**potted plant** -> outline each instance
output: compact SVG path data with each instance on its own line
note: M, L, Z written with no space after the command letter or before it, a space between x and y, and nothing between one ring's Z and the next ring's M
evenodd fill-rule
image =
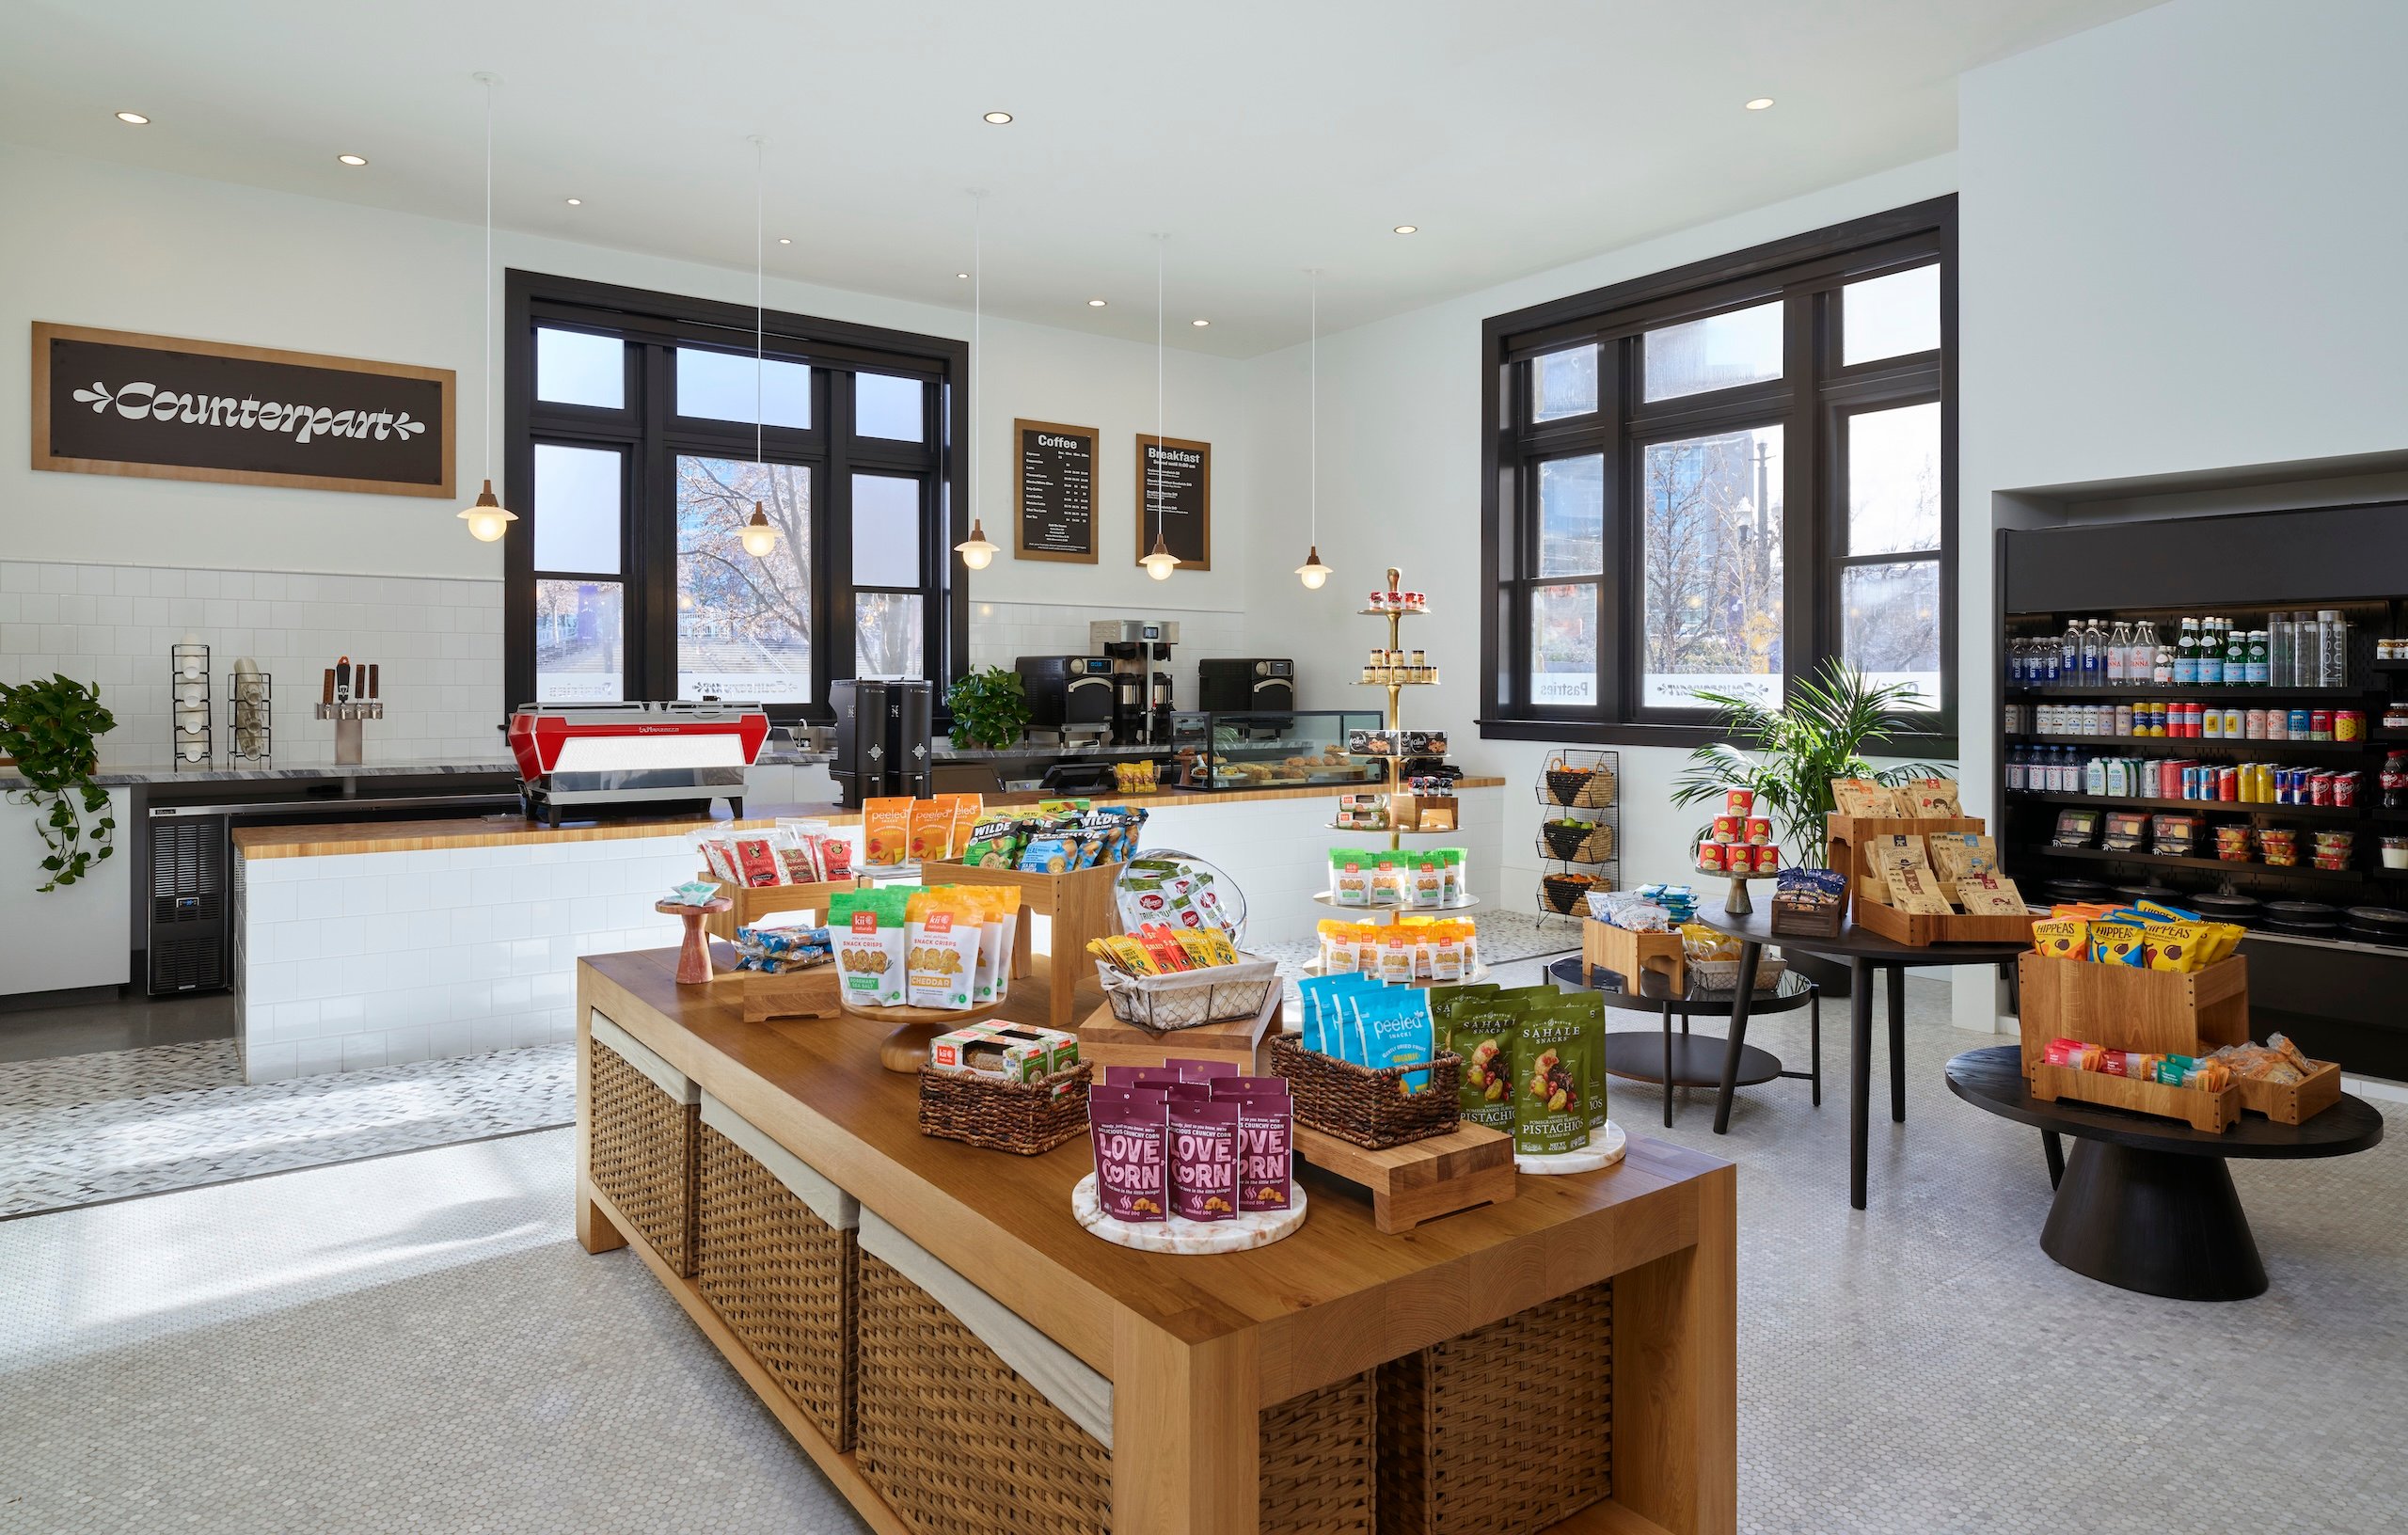
M1728 788L1752 789L1758 814L1771 819L1794 863L1819 867L1826 858L1825 815L1835 808L1830 783L1834 778L1869 778L1893 785L1941 771L1925 762L1875 769L1865 753L1892 736L1897 713L1920 695L1911 684L1877 686L1853 666L1831 659L1813 677L1798 679L1781 706L1770 708L1745 697L1700 690L1696 698L1722 711L1717 727L1732 738L1698 748L1674 783L1672 802L1685 807L1719 802ZM1845 968L1808 966L1829 994L1846 994L1847 974Z
M1004 750L1019 745L1032 718L1021 676L1015 672L992 666L964 674L948 688L945 699L952 717L950 738L957 749Z
M50 852L40 862L50 878L37 889L45 893L80 880L94 863L113 856L116 821L109 812L109 794L89 781L98 768L97 741L116 724L113 714L98 702L97 688L55 673L50 678L0 686L0 754L13 758L24 785L8 791L9 802L33 806L40 813L37 826Z

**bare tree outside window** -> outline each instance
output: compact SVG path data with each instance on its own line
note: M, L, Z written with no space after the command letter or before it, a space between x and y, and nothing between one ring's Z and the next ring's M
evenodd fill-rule
M678 574L678 687L681 699L709 695L773 703L811 701L811 620L810 572L811 470L801 467L680 454L676 461L676 517ZM756 559L743 548L737 533L750 518L756 499L779 536L769 556Z
M1642 598L1643 702L1650 706L1688 706L1700 689L1754 699L1774 707L1782 701L1782 427L1771 426L1647 445L1643 462Z

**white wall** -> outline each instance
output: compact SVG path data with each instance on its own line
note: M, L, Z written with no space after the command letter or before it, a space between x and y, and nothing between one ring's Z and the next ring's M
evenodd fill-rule
M1321 340L1319 547L1339 572L1321 593L1306 593L1291 572L1307 549L1307 348L1291 348L1256 361L1253 505L1258 511L1250 622L1265 654L1297 657L1307 707L1374 706L1382 691L1351 686L1368 650L1386 640L1380 624L1355 614L1390 562L1431 599L1432 616L1406 621L1406 646L1422 645L1442 668L1442 688L1406 694L1407 724L1447 727L1459 762L1510 779L1502 852L1506 904L1531 910L1540 861L1534 846L1540 811L1528 791L1552 751L1547 745L1479 739L1481 327L1492 315L1945 194L1956 187L1956 165L1945 155L1592 258ZM1686 847L1701 817L1669 808L1667 790L1687 753L1667 748L1623 748L1624 883L1689 878Z
M2395 75L2408 46L2408 8L2392 0L2321 0L2271 7L2245 0L2179 0L1969 72L1960 81L1960 524L1965 779L1969 807L1987 809L1995 759L1986 724L1996 706L1993 531L2029 518L2012 491L2408 451L2407 200L2399 196L2408 112ZM1959 1021L1980 1022L1993 1005L1986 983L1959 989Z
M36 471L29 467L28 333L35 319L453 368L460 375L459 475L464 499L483 473L482 229L473 227L0 145L0 556L16 562L467 580L498 609L502 550L467 539L450 501ZM1167 363L1167 432L1215 444L1215 569L1152 583L1135 564L1134 435L1155 423L1153 349L1054 327L991 320L985 326L979 508L1006 555L969 580L974 616L982 604L1043 604L1054 630L1085 629L1057 610L1093 607L1099 615L1193 614L1201 634L1234 633L1244 607L1249 514L1247 365L1174 349ZM1017 415L1099 427L1099 565L1021 562L1010 559L1010 421ZM508 266L742 303L752 296L750 271L696 264L503 231L496 234L494 295ZM943 336L968 337L970 313L771 279L767 299L779 309ZM61 658L79 675L135 642L123 632L42 635L1 595L0 673L9 678ZM134 592L142 643L169 617ZM232 660L232 619L199 630ZM498 673L475 707L498 720L502 702ZM974 650L1010 657L979 636L974 615ZM1034 621L1016 639L1043 638Z

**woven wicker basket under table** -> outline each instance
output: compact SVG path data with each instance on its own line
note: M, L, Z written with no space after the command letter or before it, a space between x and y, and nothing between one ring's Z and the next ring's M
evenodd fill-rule
M716 1099L705 1094L700 1111L696 1283L704 1297L791 1400L841 1452L853 1444L859 1204Z
M862 1274L859 1464L863 1475L913 1528L935 1535L1107 1535L1112 1529L1111 1385L873 1215L865 1215ZM1259 1417L1259 1527L1263 1535L1373 1535L1374 1377L1367 1372L1263 1409Z
M1379 1492L1383 1535L1532 1535L1612 1495L1612 1288L1609 1280L1540 1305L1380 1367L1379 1375ZM1532 1359L1545 1359L1544 1370L1532 1371Z
M700 1092L696 1084L597 1011L591 1016L586 1065L591 1078L591 1179L670 1267L687 1277L693 1274L695 1199Z

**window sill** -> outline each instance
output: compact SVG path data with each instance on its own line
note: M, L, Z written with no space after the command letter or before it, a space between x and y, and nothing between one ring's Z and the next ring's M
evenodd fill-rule
M1481 719L1477 723L1482 739L1555 742L1572 746L1641 746L1690 750L1712 744L1747 745L1742 741L1709 725ZM1891 736L1877 760L1913 759L1954 762L1958 754L1958 737L1955 735L1902 733Z

